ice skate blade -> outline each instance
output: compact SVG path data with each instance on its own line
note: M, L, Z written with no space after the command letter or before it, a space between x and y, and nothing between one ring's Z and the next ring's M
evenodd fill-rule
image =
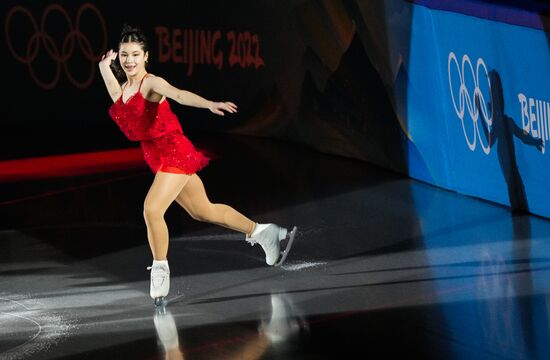
M164 316L167 314L166 303L167 305L166 301L165 303L158 306L155 306L154 310L155 312L155 316Z
M278 267L282 265L285 261L288 255L293 244L294 239L297 232L297 228L298 227L294 226L291 232L287 234L288 238L288 242L285 248L281 253L280 258L273 266Z
M158 297L154 299L154 303L157 308L159 307L163 307L167 305L167 301L166 301L165 297Z

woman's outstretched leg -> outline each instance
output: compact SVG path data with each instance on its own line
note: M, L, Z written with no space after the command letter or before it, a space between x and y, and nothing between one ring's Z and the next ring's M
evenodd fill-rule
M289 250L295 233L295 229L289 233L286 228L280 227L274 224L257 224L231 207L223 204L212 204L207 196L201 179L194 173L175 200L196 220L217 224L246 234L246 240L253 245L259 242L266 255L266 263L269 265L281 264ZM281 253L281 240L287 240L287 246L285 246L285 251Z
M255 226L254 222L231 207L224 204L212 204L208 198L202 181L198 175L194 174L190 178L188 182L177 196L175 200L189 213L191 217L197 220L212 223L232 229L243 233L249 235L254 231Z

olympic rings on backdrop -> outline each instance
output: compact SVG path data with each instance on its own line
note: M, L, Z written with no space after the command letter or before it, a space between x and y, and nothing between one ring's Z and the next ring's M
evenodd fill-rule
M58 4L51 4L43 12L39 25L30 11L22 6L14 6L8 13L5 20L5 31L8 48L16 60L28 66L29 73L38 86L45 89L53 89L59 81L62 69L71 83L78 88L88 88L94 78L96 65L107 48L107 28L102 15L96 6L90 3L84 3L79 7L75 20L75 26L66 10ZM18 54L12 42L19 40L11 37L10 28L12 20L17 13L27 17L32 27L33 32L28 41L25 54ZM102 33L102 47L95 53L90 41L80 29L82 16L87 11L96 15L100 25L99 29ZM69 30L62 42L61 48L58 47L51 35L47 33L45 28L49 15L55 12L60 13L67 23ZM67 65L74 53L76 42L84 57L90 62L90 72L88 78L82 81L75 78ZM47 54L56 64L56 70L52 80L42 80L34 70L33 64L39 53L41 46L45 49Z
M452 101L457 115L461 121L464 134L467 143L471 151L475 150L478 138L481 146L485 154L489 154L490 150L490 132L493 117L492 98L489 103L491 108L489 115L488 103L480 88L480 69L484 71L489 90L489 98L492 97L491 90L491 86L487 68L482 57L477 60L475 74L472 63L468 55L464 55L462 59L462 66L460 67L456 55L451 51L448 58L448 77ZM451 65L454 61L460 82L458 104L453 89L453 84L451 74ZM481 132L479 126L479 119L480 111L487 128L487 145L483 142ZM464 122L465 112L466 108L473 125L473 135L468 135ZM465 81L465 77L468 73L471 77L474 85L474 89L467 89ZM466 65L468 65L470 71L466 72ZM469 91L473 90L473 94Z

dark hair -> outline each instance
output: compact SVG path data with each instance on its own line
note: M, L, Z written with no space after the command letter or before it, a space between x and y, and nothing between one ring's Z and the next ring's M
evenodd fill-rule
M143 31L137 27L133 27L124 23L120 38L119 45L123 43L130 43L134 42L139 44L145 53L149 50L147 39ZM110 65L113 71L119 82L124 82L126 79L125 74L123 70L120 65L120 61L115 61ZM145 65L147 66L147 61Z

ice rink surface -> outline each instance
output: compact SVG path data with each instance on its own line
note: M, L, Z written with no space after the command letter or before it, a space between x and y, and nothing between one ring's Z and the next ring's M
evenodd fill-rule
M547 359L550 351L550 220L524 214L512 214L507 208L436 188L359 161L319 153L300 146L271 140L221 136L202 140L201 144L213 148L217 158L200 174L212 202L229 204L254 220L299 227L294 246L283 267L266 267L261 247L247 244L243 235L212 225L194 221L175 203L165 216L170 232L171 291L165 308L154 308L148 293L150 256L142 214L144 197L154 176L146 168L68 178L41 179L2 184L0 204L0 359L356 359L401 357L425 359Z

